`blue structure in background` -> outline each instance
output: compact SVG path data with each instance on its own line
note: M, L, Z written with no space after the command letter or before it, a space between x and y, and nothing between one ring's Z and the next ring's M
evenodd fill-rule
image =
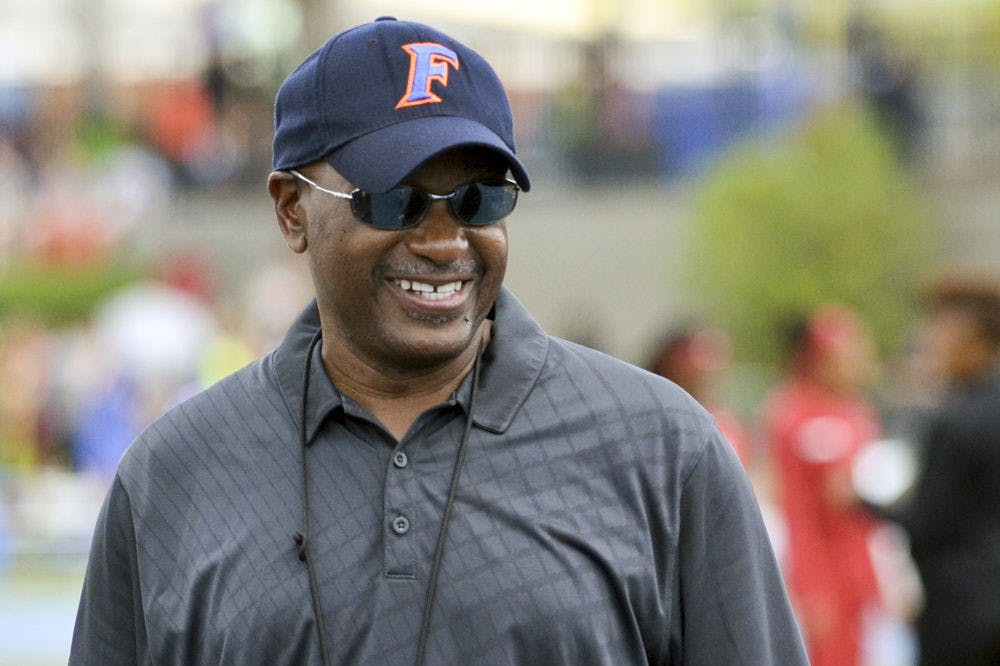
M83 407L73 429L72 438L73 461L77 471L96 473L103 478L113 478L119 459L141 430L141 402L135 382L120 376L107 390L96 395L92 401Z
M713 86L671 88L655 94L655 118L652 129L652 141L656 147L658 172L668 178L697 174L714 158L735 142L756 134L767 133L799 119L808 107L809 101L804 83L792 74L779 77L764 77L740 79Z

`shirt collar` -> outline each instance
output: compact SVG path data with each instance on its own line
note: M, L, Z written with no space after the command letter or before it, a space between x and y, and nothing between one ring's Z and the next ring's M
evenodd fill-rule
M305 356L311 345L312 340L319 330L321 324L315 298L293 323L282 342L270 357L271 368L284 400L296 425L301 425L303 395L305 375ZM306 393L307 402L305 411L306 423L305 433L307 442L311 441L320 425L335 409L343 409L343 400L329 379L322 364L321 354L315 348L310 359L309 378L309 389Z
M539 378L548 352L548 337L510 290L504 287L498 295L495 306L495 316L490 343L483 354L479 389L473 421L477 426L496 433L504 432L511 424Z
M510 425L540 376L548 350L548 338L514 295L505 286L498 295L495 306L495 316L490 343L483 355L480 371L480 380L473 421L479 427L497 433L503 433ZM317 304L315 299L293 323L281 344L270 357L271 368L292 417L298 426L301 415L306 352L320 325ZM315 349L310 361L310 383L306 398L306 438L310 442L324 420L335 410L344 408L343 399L325 371L319 351ZM456 392L457 402L467 409L471 392L471 377L466 377Z

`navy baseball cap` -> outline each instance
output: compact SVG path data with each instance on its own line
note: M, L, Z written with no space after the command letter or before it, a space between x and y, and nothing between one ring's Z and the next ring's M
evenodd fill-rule
M337 34L307 58L283 81L275 100L274 170L289 170L323 159L358 188L381 193L396 187L424 161L448 149L463 146L481 146L503 155L517 184L524 190L530 190L529 177L515 153L512 116L507 96L495 72L481 56L454 39L426 25L386 17Z

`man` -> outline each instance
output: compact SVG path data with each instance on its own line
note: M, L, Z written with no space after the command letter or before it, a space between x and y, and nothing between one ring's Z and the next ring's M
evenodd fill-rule
M385 18L336 35L289 76L276 96L275 169L267 183L287 246L307 257L317 295L277 350L154 422L125 455L98 523L75 632L71 663L417 664L804 664L805 659L755 501L735 456L703 409L665 380L543 333L502 283L508 251L505 218L530 180L514 151L509 103L496 76L480 55L428 26Z
M929 422L924 439L924 465L909 500L893 515L909 533L912 556L923 581L925 602L917 623L921 666L960 664L967 666L1000 664L1000 458L1000 284L984 277L956 275L940 280L927 293L926 349L930 364L947 386L947 398Z
M868 545L873 524L853 489L851 478L852 463L865 444L877 438L880 430L876 414L861 393L872 366L871 346L858 318L847 307L830 305L821 307L791 332L791 365L788 378L769 396L765 410L765 429L776 464L778 493L785 518L788 547L787 572L790 593L801 621L812 666L850 666L862 663L862 624L866 608L877 603L877 583Z

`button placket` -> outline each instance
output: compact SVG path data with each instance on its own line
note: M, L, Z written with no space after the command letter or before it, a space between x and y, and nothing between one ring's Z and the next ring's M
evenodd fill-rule
M413 477L411 473L409 456L401 450L396 450L390 455L386 475L384 511L384 528L388 533L383 541L384 574L393 578L413 578L415 574L415 554L414 535L410 533L413 528Z

